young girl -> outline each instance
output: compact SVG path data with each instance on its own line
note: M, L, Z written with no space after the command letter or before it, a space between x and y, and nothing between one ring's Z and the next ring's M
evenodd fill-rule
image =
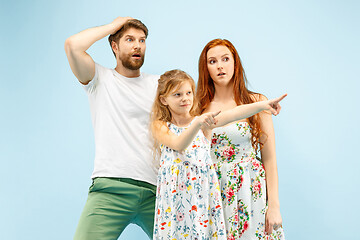
M281 107L278 103L284 96L275 100L265 101L249 105L243 105L226 112L207 113L197 117L194 100L195 83L189 75L180 70L173 70L167 72L160 77L156 96L153 107L151 121L151 129L155 142L155 148L160 158L160 167L158 175L154 230L153 238L158 240L167 239L226 239L225 224L222 209L221 196L217 176L210 158L210 147L211 129L217 126L221 126L239 119L245 118L264 110L270 110L276 116L279 112Z

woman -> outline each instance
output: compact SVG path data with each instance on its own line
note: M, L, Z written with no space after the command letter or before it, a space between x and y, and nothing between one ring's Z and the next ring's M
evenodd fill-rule
M282 220L279 207L278 188L278 180L275 149L274 131L271 114L264 111L249 118L220 127L213 130L212 149L212 158L216 167L220 183L228 239L285 239L282 227ZM216 39L209 42L202 51L199 61L199 76L197 94L201 113L229 110L239 105L265 100L265 96L248 90L246 86L246 77L238 53L230 41L221 39ZM261 159L257 157L259 151L261 155Z

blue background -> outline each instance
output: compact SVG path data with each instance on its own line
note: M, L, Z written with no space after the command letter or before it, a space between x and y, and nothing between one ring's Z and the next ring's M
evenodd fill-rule
M197 80L197 62L201 51L207 42L215 38L226 38L234 43L242 59L251 89L272 98L284 93L290 94L282 104L283 111L274 121L276 133L281 209L287 239L358 239L359 207L359 158L357 152L360 132L358 124L359 114L358 99L359 87L360 3L356 1L284 1L188 1L84 1L0 1L0 27L1 31L0 58L1 63L0 108L0 170L0 239L10 240L15 239L72 239L80 214L85 203L93 167L94 149L94 139L87 97L85 92L72 74L64 52L64 42L66 38L84 29L109 23L118 16L129 16L141 19L149 28L145 65L142 71L160 75L167 70L178 68L186 71ZM88 51L95 61L107 67L115 68L115 61L107 41L103 39L93 45ZM119 239L148 239L138 226L130 225Z

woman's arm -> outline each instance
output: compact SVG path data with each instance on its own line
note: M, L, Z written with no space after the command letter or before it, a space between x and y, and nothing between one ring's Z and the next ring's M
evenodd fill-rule
M259 140L264 143L263 147L261 150L261 155L265 170L266 177L267 195L268 207L265 218L265 231L270 235L273 229L273 228L282 224L282 220L280 212L280 206L278 192L278 177L276 157L275 146L275 136L271 114L268 112L261 112L260 115L260 124L262 131L267 134ZM260 100L266 100L266 97L262 96L261 95Z
M260 99L258 102L250 104L246 104L238 106L230 110L225 111L220 113L215 119L216 119L216 125L212 125L213 129L215 127L220 127L232 122L250 117L260 112L265 110L270 111L274 116L278 115L281 109L279 102L287 96L287 94L285 94L280 97L274 99L268 100L264 97L264 99ZM271 115L270 113L270 117L271 119Z

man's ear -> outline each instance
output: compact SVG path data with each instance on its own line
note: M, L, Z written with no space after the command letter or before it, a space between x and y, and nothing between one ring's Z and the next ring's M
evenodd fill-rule
M168 105L165 98L161 96L160 95L159 99L162 104L166 106Z
M117 43L114 41L113 42L112 40L111 45L113 52L117 52L119 47Z

